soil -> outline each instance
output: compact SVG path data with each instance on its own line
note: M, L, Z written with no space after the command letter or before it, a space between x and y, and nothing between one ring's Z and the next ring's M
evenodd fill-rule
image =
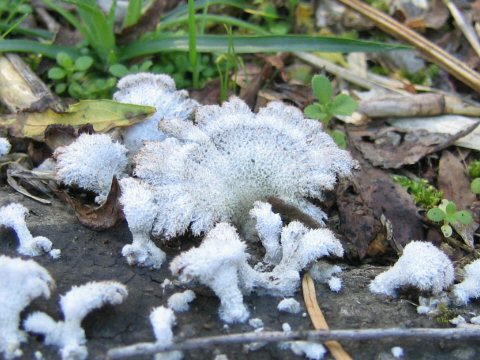
M165 264L160 271L155 271L129 266L121 255L121 248L132 239L125 223L112 230L100 232L92 231L79 224L72 210L55 198L50 205L42 205L14 192L6 187L0 191L0 206L10 202L19 202L31 210L27 222L33 236L42 235L48 237L62 252L62 257L56 261L47 255L36 257L36 261L50 271L57 283L50 300L36 299L22 314L22 320L29 313L36 310L44 311L59 320L62 315L58 305L59 296L65 293L74 285L80 285L89 281L114 280L124 283L128 287L129 295L124 303L115 307L107 306L88 315L83 324L88 340L89 359L104 359L107 351L114 347L155 340L147 317L154 307L165 304L172 293L184 290L178 287L162 289L161 283L171 276ZM369 281L386 268L367 265L356 267L340 263L344 271L342 275L344 286L339 294L329 291L325 285L317 285L318 300L331 329L345 329L386 327L446 327L423 315L417 315L414 303L405 298L393 299L377 296L368 291ZM403 347L405 355L403 359L480 359L480 341L455 341L403 339L378 341L344 342L344 347L354 359L393 359L390 349L394 346ZM224 325L217 316L218 298L201 293L193 303L190 312L176 314L177 326L173 329L177 339L252 331L248 324ZM262 318L266 330L281 330L282 323L288 322L293 330L314 329L306 313L296 315L279 313L276 307L281 298L253 296L245 298L253 318ZM241 346L185 352L185 359L213 359L216 354L226 354L229 359L243 359L249 357L257 359L301 359L289 351L280 350L276 345L269 345L247 354ZM32 359L37 351L46 359L59 359L56 349L43 344L41 337L30 336L27 343L22 344L25 359ZM17 240L12 231L1 229L0 254L16 257ZM480 313L480 305L473 304L461 310L468 318ZM166 249L169 260L178 253L179 242ZM304 306L300 290L295 297Z

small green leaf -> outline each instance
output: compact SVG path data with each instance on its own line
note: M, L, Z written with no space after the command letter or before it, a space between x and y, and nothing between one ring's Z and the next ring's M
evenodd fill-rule
M68 70L73 68L73 61L71 57L66 53L65 52L61 52L57 54L56 59L57 63L65 69Z
M431 221L438 222L443 221L445 217L445 213L443 211L436 207L431 209L427 212L427 218L431 220Z
M315 75L312 79L312 87L313 93L318 99L320 104L325 105L331 102L333 94L332 86L330 80L326 76L320 75Z
M81 72L75 72L72 76L73 79L77 81L81 79L85 76L85 72L79 71Z
M463 210L455 213L455 217L456 221L460 223L460 224L467 225L471 224L474 221L470 212L465 210Z
M66 83L60 83L55 86L55 93L60 95L60 94L64 93L67 87Z
M471 184L471 191L476 194L480 194L480 178L477 178L473 180Z
M89 56L80 56L75 62L74 66L75 70L81 71L85 71L89 69L93 64L93 58L92 58Z
M307 106L304 110L304 114L309 118L319 120L324 120L326 119L328 115L324 112L323 111L321 107L318 103L314 103L314 104Z
M139 70L143 72L144 72L150 69L150 68L153 64L153 62L149 60L144 62L143 62L140 67Z
M350 96L343 94L338 94L333 101L330 109L331 109L332 114L337 115L342 115L347 116L352 114L358 107L357 103Z
M450 201L446 206L445 209L445 211L447 215L454 215L457 211L457 207L455 203Z
M52 67L48 72L48 76L50 79L57 80L63 79L66 75L66 71L61 68L57 67Z
M128 74L128 69L125 65L121 64L115 64L109 67L109 72L113 75L119 78L124 76Z
M445 224L441 226L441 230L445 238L446 237L450 237L452 235L453 231L450 225L446 224Z
M337 146L342 149L346 149L347 147L347 140L345 135L346 134L339 130L333 130L330 134Z

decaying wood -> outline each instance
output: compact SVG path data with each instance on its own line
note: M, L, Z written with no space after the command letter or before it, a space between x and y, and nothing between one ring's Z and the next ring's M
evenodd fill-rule
M480 328L372 328L370 329L338 330L328 330L294 331L286 333L277 331L273 332L254 332L189 339L167 347L158 343L140 343L128 346L110 349L107 354L107 359L122 359L142 355L152 355L162 352L167 352L175 350L191 350L203 348L211 348L215 346L241 344L257 342L274 343L299 340L308 341L322 341L337 340L360 341L390 338L401 339L401 338L422 339L440 339L445 340L474 339L480 337Z
M309 315L312 322L316 330L329 330L328 324L319 306L317 301L316 296L315 286L312 278L307 274L303 278L302 282L302 286L305 304ZM325 345L329 350L333 357L337 360L353 360L350 356L343 348L339 342L334 340L325 341Z
M431 116L443 114L445 110L445 99L443 95L437 94L419 94L406 96L398 95L393 95L383 96L360 102L358 111L371 118L380 117L400 117L423 116Z
M60 101L29 67L23 61L20 57L14 54L6 54L0 57L0 101L13 113L20 110L35 109L44 109L49 107L55 110L63 110Z
M406 26L395 20L386 14L359 0L338 0L343 4L348 6L357 11L377 25L381 29L392 36L398 39L414 46L425 56L431 61L442 67L446 71L476 91L480 93L480 75L464 63L436 45Z

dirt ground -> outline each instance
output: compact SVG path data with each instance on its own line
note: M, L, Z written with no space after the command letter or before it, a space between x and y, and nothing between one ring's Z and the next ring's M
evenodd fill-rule
M183 289L177 288L162 289L161 283L171 276L165 264L159 272L129 266L120 254L122 246L132 240L126 224L109 231L95 232L80 225L69 207L54 199L52 205L42 205L11 191L8 187L0 190L0 206L10 202L18 202L31 209L27 222L34 236L42 235L51 239L55 247L62 250L62 258L57 261L46 255L34 258L37 262L49 270L56 282L57 287L49 300L37 299L22 314L22 319L33 310L43 310L58 320L62 316L58 304L59 296L69 290L72 285L80 285L92 280L115 280L127 285L130 295L122 305L105 307L90 314L83 323L88 340L89 359L104 359L107 351L114 347L155 340L147 317L153 308L167 303L168 295ZM385 327L440 327L441 325L425 316L418 315L411 301L389 299L371 294L368 290L368 282L384 268L367 265L357 268L341 263L343 274L344 287L339 294L333 293L323 285L317 285L318 301L332 329L343 329ZM390 350L394 345L404 348L404 359L480 359L480 341L403 340L344 342L344 346L354 359L393 359ZM214 296L198 295L193 303L191 311L177 314L177 326L173 329L177 339L250 331L254 330L247 324L224 326L217 316L218 300ZM297 315L279 313L276 307L281 298L261 297L253 295L246 299L252 317L261 318L265 325L265 330L281 330L282 323L288 322L294 330L313 329L309 317L301 313ZM251 353L246 353L242 346L232 346L185 353L185 359L213 359L216 354L226 354L229 359L297 359L301 358L288 351L279 350L276 345L269 345ZM45 359L59 359L55 348L43 345L40 337L30 336L28 342L22 345L25 359L32 359L38 350ZM12 231L1 229L0 254L16 256L17 241ZM474 304L462 310L470 317L480 313L480 306ZM166 249L170 260L178 252L179 242ZM294 297L303 304L300 290ZM181 247L189 247L188 242Z

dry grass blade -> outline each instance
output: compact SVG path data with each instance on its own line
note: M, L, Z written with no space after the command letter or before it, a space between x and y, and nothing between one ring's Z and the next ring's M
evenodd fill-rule
M466 20L458 8L452 1L448 0L444 0L445 5L447 6L455 21L458 26L476 53L480 56L480 44L477 36L471 24L466 21Z
M318 330L328 330L329 327L325 319L316 299L316 293L314 284L313 279L308 275L304 275L302 282L302 286L304 297L306 307L315 329ZM338 341L330 340L325 342L326 347L328 348L334 358L338 360L353 360L347 352L346 352Z
M374 23L381 29L392 36L402 41L404 41L416 47L420 52L449 73L476 91L480 93L480 75L469 67L463 62L459 60L406 26L398 22L382 12L358 0L338 0L343 4L357 11Z

